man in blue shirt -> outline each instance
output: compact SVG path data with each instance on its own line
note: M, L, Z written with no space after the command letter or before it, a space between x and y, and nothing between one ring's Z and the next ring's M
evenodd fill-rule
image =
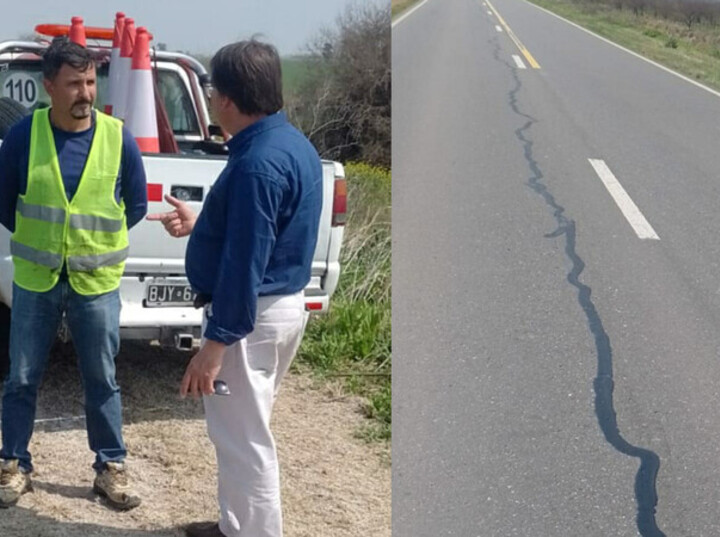
M278 461L269 424L275 393L299 346L307 318L304 306L303 290L310 278L322 204L322 168L318 154L306 138L289 124L283 112L280 61L275 47L252 40L225 46L213 58L211 108L220 125L230 134L228 164L210 191L199 218L183 203L166 195L176 210L147 218L162 221L170 235L178 237L190 235L186 256L186 270L190 283L207 303L203 345L188 365L181 387L181 395L204 396L209 436L215 445L218 464L218 496L221 514L219 523L198 523L186 527L188 537L282 537ZM213 396L213 382L219 375L228 385L230 396Z
M122 436L122 411L120 391L115 378L115 357L119 349L119 324L120 302L118 287L124 261L101 262L99 256L87 255L96 262L92 269L80 269L68 262L77 245L67 237L88 237L86 253L93 254L94 236L118 245L120 254L126 255L127 230L143 218L147 208L146 180L140 153L132 136L119 122L92 109L96 94L96 69L91 51L62 37L56 38L43 55L44 85L53 106L25 118L12 128L0 147L0 223L14 233L12 243L15 266L10 339L10 374L4 386L2 417L2 443L0 473L0 508L15 505L22 494L31 489L30 475L33 469L28 446L33 431L37 393L51 348L64 313L73 338L85 390L86 421L90 447L96 453L94 490L116 508L129 509L141 504L128 483L124 465L126 450ZM17 234L23 227L42 226L63 238L52 246L65 254L41 250L42 238L36 234ZM119 219L97 214L99 205L111 208ZM18 261L24 274L24 285L18 285ZM96 170L112 170L112 175L94 176ZM99 273L112 276L97 284ZM46 262L55 256L60 260L54 266ZM108 292L92 293L92 289L112 289Z

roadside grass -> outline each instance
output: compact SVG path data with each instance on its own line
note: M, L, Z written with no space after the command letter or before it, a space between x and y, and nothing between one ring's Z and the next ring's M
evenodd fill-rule
M283 87L283 92L286 99L301 88L304 81L310 74L310 65L311 67L310 57L299 54L298 55L288 56L281 58L282 79Z
M348 217L341 254L342 274L328 314L314 318L309 324L295 365L301 370L311 370L320 377L326 379L341 378L347 391L365 397L364 414L372 420L358 432L358 436L370 441L390 440L391 436L391 179L389 171L363 164L349 164L345 166L348 188Z
M689 28L685 24L655 16L651 13L635 14L631 11L618 9L606 5L577 2L570 0L529 0L614 42L638 53L692 79L720 91L720 27L706 24L696 24Z
M393 17L394 17L404 11L412 5L418 2L420 0L391 0L391 13Z

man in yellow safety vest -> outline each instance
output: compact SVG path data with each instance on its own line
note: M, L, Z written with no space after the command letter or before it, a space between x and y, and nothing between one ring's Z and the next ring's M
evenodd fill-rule
M94 490L116 508L129 509L140 505L140 499L132 490L125 471L126 450L122 436L122 408L114 361L119 349L120 282L128 252L128 229L143 218L147 209L146 182L140 152L133 138L120 121L95 110L96 70L92 52L64 37L55 38L42 57L43 84L53 106L38 110L14 125L0 147L0 223L13 232L10 244L14 267L10 344L10 372L4 386L2 413L2 448L0 455L0 507L12 507L31 486L32 461L28 446L33 431L37 392L47 361L48 355L64 314L77 352L84 387L87 429L90 447L96 453Z

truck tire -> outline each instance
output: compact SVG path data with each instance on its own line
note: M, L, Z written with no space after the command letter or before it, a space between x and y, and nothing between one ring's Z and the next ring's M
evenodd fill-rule
M5 137L12 126L28 114L28 112L23 105L7 97L0 97L0 140Z
M4 380L9 372L9 350L10 328L10 308L4 304L0 303L0 380Z

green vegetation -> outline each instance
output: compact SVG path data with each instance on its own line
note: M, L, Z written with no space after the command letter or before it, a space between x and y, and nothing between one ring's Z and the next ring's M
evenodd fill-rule
M575 1L571 0L529 0L534 3L582 26L614 42L638 53L675 71L716 89L720 89L720 28L717 24L720 20L712 15L712 4L699 3L709 10L702 15L693 15L688 11L693 4L677 3L670 10L669 3L660 1L655 3L649 0L645 3L638 4L639 0L631 3L615 0L611 3Z
M391 18L389 5L357 2L349 5L336 21L336 28L324 28L308 45L305 67L298 66L297 84L291 91L286 90L286 110L291 121L300 128L315 146L322 157L343 162L364 162L389 169L391 162Z
M322 378L343 378L348 390L368 399L364 409L366 416L374 420L359 432L362 437L371 440L389 440L391 436L391 179L389 171L364 164L347 164L346 169L348 188L348 221L345 231L341 260L343 272L328 314L314 319L310 322L298 357L297 368L310 368Z
M392 14L393 17L401 13L420 0L392 0L391 4Z
M287 101L288 96L292 95L298 91L300 87L304 84L304 80L310 75L308 66L309 60L309 56L299 55L295 55L281 58L281 62L283 86L283 92Z

